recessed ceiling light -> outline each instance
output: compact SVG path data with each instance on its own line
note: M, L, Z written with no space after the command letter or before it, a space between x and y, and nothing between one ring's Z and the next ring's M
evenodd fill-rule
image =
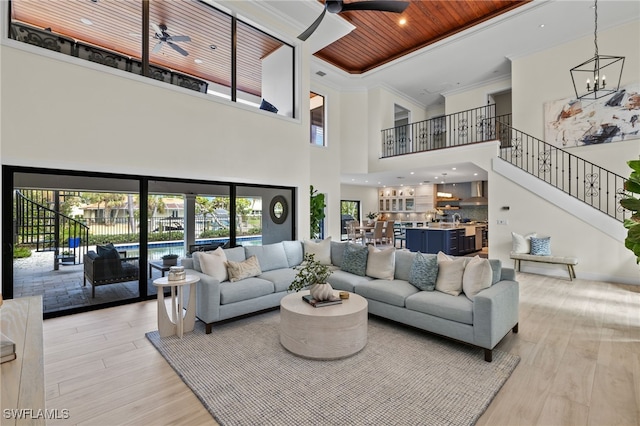
M544 28L545 26L545 24L541 24L540 23L539 28Z
M456 167L453 167L452 170L456 170Z
M414 172L410 172L411 175L414 175Z
M406 18L401 18L399 21L399 23L401 26L406 24L407 22Z
M90 20L86 18L81 18L80 20L83 24L88 25L93 25L93 22Z
M478 174L479 173L474 173L474 176L477 176Z
M200 59L194 59L194 62L197 64L202 64L204 61Z

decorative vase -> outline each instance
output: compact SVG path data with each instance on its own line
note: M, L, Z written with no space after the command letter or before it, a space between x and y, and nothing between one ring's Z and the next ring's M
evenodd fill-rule
M313 298L320 301L329 300L333 295L333 289L329 283L318 283L310 286L310 293Z

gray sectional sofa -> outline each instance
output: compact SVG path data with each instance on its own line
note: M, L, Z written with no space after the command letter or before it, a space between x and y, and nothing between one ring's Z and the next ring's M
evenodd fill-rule
M492 350L509 331L518 332L519 288L513 269L501 267L500 260L491 260L491 285L470 298L463 293L455 296L436 290L430 291L421 290L409 282L413 264L418 254L403 250L394 250L393 276L383 279L347 272L343 262L347 243L330 242L330 260L333 272L328 281L337 290L351 291L368 299L369 313L446 337L483 348L486 361L492 361ZM253 256L257 258L260 268L251 276L234 282L226 280L209 271L213 276L204 273L200 259L201 253L194 253L193 257L181 260L188 274L199 275L200 281L197 285L197 317L206 324L206 333L211 333L214 323L240 316L278 307L296 273L295 267L302 262L306 244L316 244L308 241L285 241L280 243L258 246L237 247L223 250L227 261L241 262ZM317 246L307 245L307 251L317 250Z

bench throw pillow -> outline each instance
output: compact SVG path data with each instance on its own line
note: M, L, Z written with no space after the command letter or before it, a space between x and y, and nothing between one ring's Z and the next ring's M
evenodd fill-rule
M531 250L531 246L530 241L532 237L537 237L536 233L530 233L524 236L518 233L512 232L512 252L522 254L529 254Z
M421 290L426 291L431 291L435 290L438 273L438 269L437 256L433 254L422 254L421 252L417 252L411 265L409 275L409 283Z
M370 277L386 280L394 280L395 264L395 247L391 247L381 250L372 246L368 246L368 256L366 266L366 275Z
M258 260L256 256L252 256L245 260L241 262L227 261L226 263L228 271L229 279L232 283L243 279L257 276L262 273Z
M314 254L314 260L321 263L323 265L331 265L331 237L328 237L320 242L316 242L312 240L304 240L304 254Z
M489 260L475 256L469 261L465 267L462 280L463 292L470 300L481 291L491 286L493 277L493 272Z
M366 276L367 264L368 250L367 246L362 246L350 243L347 243L344 252L341 268L341 270L360 276Z
M539 238L531 237L531 253L529 254L536 255L547 256L551 256L550 245L550 237Z
M228 280L228 275L226 263L227 259L225 252L220 246L216 250L212 251L198 253L201 268L203 273L212 277L221 282Z
M467 259L462 257L458 258L453 258L441 252L437 253L438 272L435 289L444 293L454 296L458 296L462 291L462 283L463 275Z

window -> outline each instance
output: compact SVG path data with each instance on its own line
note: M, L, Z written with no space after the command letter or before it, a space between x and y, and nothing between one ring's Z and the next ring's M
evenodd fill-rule
M149 68L147 77L173 85L242 103L294 118L294 47L202 1L153 1L149 4ZM12 0L9 38L139 75L143 74L142 34L144 27L141 1L91 1L75 2L72 7L62 7L56 2L35 2L28 0Z
M341 200L341 240L348 240L347 222L354 220L360 220L360 201L354 200Z
M323 96L310 91L310 121L311 125L310 134L310 143L319 146L326 146L325 137L325 101Z

